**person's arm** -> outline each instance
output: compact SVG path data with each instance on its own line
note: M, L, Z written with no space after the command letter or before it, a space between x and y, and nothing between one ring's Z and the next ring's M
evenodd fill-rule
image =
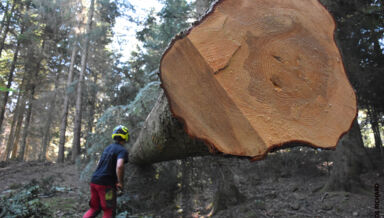
M117 161L116 170L117 177L118 179L117 184L117 188L121 190L123 190L124 182L124 160L123 158L119 158Z

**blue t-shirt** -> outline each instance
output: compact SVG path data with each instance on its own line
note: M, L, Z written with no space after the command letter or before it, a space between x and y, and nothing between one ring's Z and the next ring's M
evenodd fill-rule
M126 149L121 145L114 143L105 148L103 152L96 170L93 174L91 181L92 183L100 185L105 185L114 186L117 182L116 167L118 158L119 159L124 159L124 163L128 163L128 153Z

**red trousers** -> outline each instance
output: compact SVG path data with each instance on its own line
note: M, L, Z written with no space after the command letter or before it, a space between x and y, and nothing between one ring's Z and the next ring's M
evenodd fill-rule
M93 218L97 216L100 212L102 209L104 213L102 218L106 218L115 217L116 201L116 190L115 188L111 186L99 185L91 183L90 185L91 193L91 198L89 203L90 207L90 209L84 214L83 218Z

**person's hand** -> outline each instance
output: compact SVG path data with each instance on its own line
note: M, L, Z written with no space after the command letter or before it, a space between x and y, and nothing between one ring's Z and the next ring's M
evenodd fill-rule
M116 186L117 190L118 190L122 191L123 189L123 184L121 183L117 183Z
M117 194L118 196L122 195L123 191L123 184L122 183L118 183L116 184Z

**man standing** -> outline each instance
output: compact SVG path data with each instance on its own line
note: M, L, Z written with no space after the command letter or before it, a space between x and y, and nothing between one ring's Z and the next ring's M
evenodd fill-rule
M115 142L104 149L96 170L93 174L90 185L91 191L91 198L89 204L91 208L84 214L83 218L91 218L96 217L102 209L104 211L103 218L115 217L116 201L116 189L123 191L124 181L124 164L128 162L128 153L124 146L124 144L128 142L129 136L128 128L121 125L115 127L112 134L112 138Z

